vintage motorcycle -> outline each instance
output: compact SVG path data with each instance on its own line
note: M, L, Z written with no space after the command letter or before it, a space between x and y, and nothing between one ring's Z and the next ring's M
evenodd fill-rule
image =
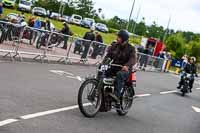
M127 114L131 107L133 103L135 93L134 89L136 86L136 74L135 76L136 71L131 71L128 79L125 83L123 88L122 88L120 100L120 105L121 103L120 109L116 107L116 102L114 98L109 94L114 94L114 85L115 77L108 77L106 76L106 72L112 67L123 67L120 65L112 64L112 61L109 59L105 59L102 64L99 65L98 69L97 76L93 77L86 78L86 79L82 84L79 90L78 95L78 104L79 108L83 115L90 118L95 116L98 112L107 112L112 110L110 109L116 109L117 113L121 116L125 116Z
M183 84L181 88L180 89L180 90L182 94L182 96L186 96L184 95L190 91L190 85L189 87L190 81L191 79L192 81L192 77L194 80L195 76L193 75L188 73L182 72Z

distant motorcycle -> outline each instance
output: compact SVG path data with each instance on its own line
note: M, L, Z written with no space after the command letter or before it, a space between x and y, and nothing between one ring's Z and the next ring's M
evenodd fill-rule
M180 90L182 94L182 96L186 96L184 95L190 91L190 87L189 84L192 79L194 79L195 75L183 72L182 71L183 84Z
M111 110L112 109L116 109L117 113L122 116L126 115L132 106L135 93L134 89L136 86L136 82L135 71L131 72L130 71L129 78L126 82L123 88L122 88L120 100L121 108L119 109L116 108L116 103L114 99L109 95L114 93L114 85L115 77L109 77L111 78L106 77L106 72L112 67L123 67L120 65L112 64L112 60L108 59L105 61L99 66L97 76L88 78L83 82L79 90L78 95L78 102L79 108L83 115L90 118L95 116L99 111L102 112L107 112Z

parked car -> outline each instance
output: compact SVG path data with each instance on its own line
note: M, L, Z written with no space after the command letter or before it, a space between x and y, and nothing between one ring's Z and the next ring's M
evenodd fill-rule
M95 26L95 20L90 18L84 18L81 22L81 26L86 27L84 28L89 28L93 26Z
M106 25L101 23L97 23L95 27L96 29L96 30L107 33L108 31L108 29Z
M59 20L61 15L59 13L53 12L52 12L50 16L50 18L54 19Z
M14 20L18 20L18 17L19 15L15 13L11 13L7 14L7 16L5 18L6 21L16 19Z
M65 15L63 15L60 19L60 21L70 23L70 17Z
M18 9L18 10L22 11L31 12L32 2L27 0L19 0Z
M35 15L42 16L46 16L47 14L46 9L39 7L34 7L32 10L32 14Z
M14 8L16 0L3 0L2 3L3 1L3 6L10 7Z
M82 20L82 16L74 14L73 14L70 19L70 23L78 25L80 25Z

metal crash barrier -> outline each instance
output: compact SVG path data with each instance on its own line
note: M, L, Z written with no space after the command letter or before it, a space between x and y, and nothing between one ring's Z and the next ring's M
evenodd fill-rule
M22 26L18 24L13 24L8 22L0 21L0 54L3 58L10 57L14 61L18 56L21 61L26 58L34 60L39 60L42 62L52 60L52 61L68 63L75 62L79 63L99 64L106 54L107 49L107 45L103 43L92 41L86 40L79 37L68 36L55 31L50 31L28 27ZM165 68L166 60L156 57L148 55L141 53L137 53L137 63L138 69L150 70L155 71L163 71Z
M166 65L167 60L165 59L154 56L149 55L141 53L137 53L137 65L138 69L143 70L158 71L165 71Z
M24 58L36 60L41 60L41 62L52 60L55 61L68 63L71 62L75 62L88 63L97 64L104 56L107 45L102 43L86 40L82 39L82 38L65 35L55 31L50 31L28 27L25 27L18 24L9 23L9 22L0 21L0 50L1 56L5 57L9 57L13 60L18 56L22 62Z

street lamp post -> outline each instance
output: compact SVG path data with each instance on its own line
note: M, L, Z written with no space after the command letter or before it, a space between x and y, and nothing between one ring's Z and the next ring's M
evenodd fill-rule
M130 23L130 22L132 15L135 4L135 0L134 0L132 6L129 18L128 23L126 29L128 30Z
M138 11L137 15L133 29L133 33L134 33L137 25L137 21L141 10L141 5Z
M163 42L165 42L166 37L168 33L169 28L171 21L171 15L170 15L167 26L166 30L163 37Z

